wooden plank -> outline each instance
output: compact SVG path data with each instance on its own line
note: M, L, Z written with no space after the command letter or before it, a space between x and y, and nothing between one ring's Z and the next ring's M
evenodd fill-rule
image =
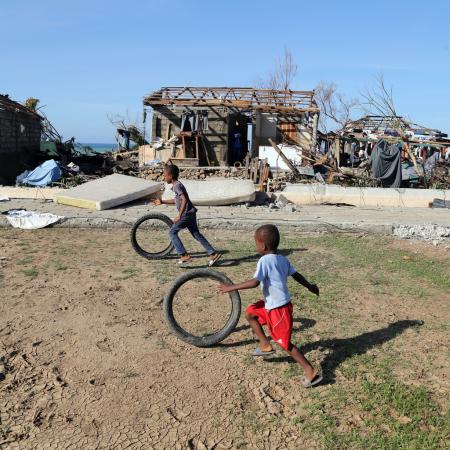
M178 152L177 157L182 158L186 158L186 138L183 134L182 137L182 147L180 152Z
M170 139L171 125L172 125L171 122L168 122L167 127L166 125L165 141L168 141Z
M200 135L201 143L205 153L205 156L208 166L211 166L211 163L208 152L208 149L204 140L204 136L202 135Z
M261 160L260 165L259 187L259 191L262 192L264 191L264 184L267 182L269 174L270 167L268 163L268 159L267 158L263 160Z
M418 167L416 159L414 154L410 149L408 144L406 142L404 145L406 148L406 150L413 163L415 170L418 176L420 177L423 175L420 171Z

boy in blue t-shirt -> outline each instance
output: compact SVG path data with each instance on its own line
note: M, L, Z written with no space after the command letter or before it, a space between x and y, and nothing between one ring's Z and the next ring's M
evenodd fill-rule
M272 354L274 350L263 330L261 325L266 325L273 340L282 348L288 352L303 369L305 373L304 386L311 387L320 383L324 377L312 366L298 348L291 343L292 324L293 320L292 313L293 309L287 283L288 277L292 276L297 282L305 287L314 294L319 295L319 288L314 284L309 283L291 264L287 258L277 253L280 237L277 227L273 225L263 225L256 230L255 237L256 248L262 256L257 263L256 271L252 279L240 284L226 285L221 285L219 289L222 294L237 290L254 288L261 284L263 299L251 305L246 309L245 316L259 341L259 346L253 351L253 356L264 356Z

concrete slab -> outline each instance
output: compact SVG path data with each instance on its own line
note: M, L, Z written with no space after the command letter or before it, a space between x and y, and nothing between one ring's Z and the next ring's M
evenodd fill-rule
M212 178L205 180L180 180L185 186L190 198L194 205L199 206L222 206L246 202L252 202L256 197L254 183L250 180L232 179L216 178ZM163 195L163 199L174 199L174 194L171 189L171 185L167 185Z
M281 194L290 201L298 205L318 205L324 203L332 203L336 204L343 203L361 207L406 207L425 208L437 198L445 200L450 198L450 190L419 189L399 188L386 188L344 187L336 185L308 184L292 184L285 187Z
M272 223L284 229L284 233L311 232L345 232L368 233L433 240L450 240L450 209L410 208L363 208L316 205L299 207L294 211L286 208L272 209L263 206L247 207L242 205L230 207L199 206L197 216L201 228L245 230L251 234L261 224ZM159 212L174 218L177 214L175 207L163 205L156 207L149 205L148 201L140 200L125 206L102 211L85 210L69 206L57 204L51 201L23 199L0 203L0 212L20 208L41 212L48 212L66 217L57 227L82 228L112 228L129 227L139 217L151 211ZM0 227L10 226L5 216L0 215Z
M163 184L134 177L118 174L114 174L109 176L95 180L89 182L67 190L55 196L55 201L60 204L68 205L83 208L98 210L105 210L156 193L162 189Z

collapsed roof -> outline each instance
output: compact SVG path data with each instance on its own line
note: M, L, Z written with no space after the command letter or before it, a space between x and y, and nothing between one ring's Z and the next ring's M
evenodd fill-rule
M318 114L319 110L314 100L314 91L303 91L260 89L245 87L164 87L144 98L144 105L152 107L167 106L204 107L222 106L240 109L267 112L275 112L294 114L301 114L309 112Z
M342 134L354 132L379 133L384 133L390 131L400 131L411 136L418 135L427 136L436 139L447 137L447 134L435 129L431 129L417 124L412 123L400 116L386 116L368 115L357 120L349 122L345 127L340 130Z

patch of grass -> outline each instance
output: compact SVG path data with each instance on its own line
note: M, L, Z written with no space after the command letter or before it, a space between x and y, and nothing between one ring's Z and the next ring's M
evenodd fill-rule
M139 374L138 373L131 370L124 372L123 378L134 378L139 376Z
M282 377L284 380L288 380L299 375L300 375L300 371L298 367L298 364L289 364L289 367L285 369L282 373Z
M327 450L339 450L347 448L395 450L400 449L440 449L445 447L450 417L449 411L442 411L426 389L422 387L408 386L395 378L388 367L389 361L369 362L367 357L359 361L362 357L358 356L341 368L342 372L349 376L348 369L358 367L359 380L354 382L351 393L339 388L326 391L324 395L305 406L309 413L309 418L304 421L298 420L296 425L304 430L315 434ZM345 424L348 419L341 413L346 410L358 418L357 422L351 420L345 431L339 428L340 424ZM351 403L348 408L344 408L347 402Z
M34 268L32 269L26 269L22 270L22 272L24 275L33 279L37 277L39 272L35 269Z
M64 265L59 261L56 261L54 265L55 270L58 271L64 271L68 269L68 267Z
M367 266L371 266L376 270L382 272L389 264L389 270L402 275L406 275L405 280L412 279L425 281L437 288L444 289L447 293L450 289L450 275L443 268L445 264L434 265L434 261L421 255L416 255L407 251L387 248L387 246L381 245L376 237L369 237L362 239L357 238L353 236L339 235L332 236L324 236L320 243L325 246L338 249L346 256L351 258L350 265L356 267L363 265Z
M249 354L248 354L244 357L243 361L245 365L254 365L256 361L255 362L255 357L254 357Z
M263 424L255 412L250 410L251 411L244 411L242 420L246 427L247 428L251 429L253 433L257 433L262 429L263 425Z
M128 267L122 271L122 275L121 279L124 280L137 276L139 272L139 270L134 267Z
M33 261L33 259L31 258L22 258L24 259L19 259L15 261L16 265L27 265L32 263Z

